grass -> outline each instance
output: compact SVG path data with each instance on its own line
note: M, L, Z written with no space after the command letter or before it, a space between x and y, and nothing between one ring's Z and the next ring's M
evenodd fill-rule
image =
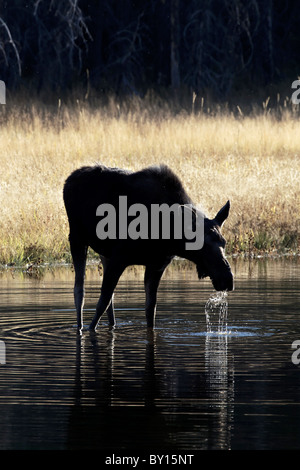
M201 205L209 216L213 216L227 200L231 199L231 213L223 231L228 241L227 254L299 253L300 207L300 122L294 109L283 109L280 115L268 111L265 106L248 116L243 116L240 107L236 116L227 111L211 113L175 112L168 106L146 98L121 103L111 97L104 106L92 106L81 100L67 105L59 100L54 108L37 102L23 104L9 102L0 109L0 158L1 166L0 189L0 265L71 261L68 243L68 226L62 199L62 189L66 177L79 166L100 162L108 166L116 166L137 170L149 165L163 162L171 167L179 176L194 202Z

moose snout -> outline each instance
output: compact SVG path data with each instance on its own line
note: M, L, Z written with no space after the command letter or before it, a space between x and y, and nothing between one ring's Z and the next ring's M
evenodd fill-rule
M228 273L222 275L222 276L215 278L211 279L214 287L217 291L233 291L234 289L234 280L233 275L231 271L226 272Z
M234 280L232 272L230 272L230 275L229 273L227 283L226 290L231 291L235 290L234 289Z

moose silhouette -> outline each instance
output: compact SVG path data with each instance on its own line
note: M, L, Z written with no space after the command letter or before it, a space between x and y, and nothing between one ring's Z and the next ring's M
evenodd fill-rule
M219 291L230 290L234 288L233 274L224 253L225 240L221 234L221 227L229 214L230 206L229 201L224 205L213 219L209 219L197 209L187 194L180 180L167 165L152 166L136 172L132 172L117 168L110 168L100 165L82 167L74 171L66 180L63 191L64 202L69 222L69 241L75 272L74 297L77 314L77 328L81 332L83 324L84 284L88 246L99 254L103 265L103 274L101 294L96 307L96 312L89 328L95 330L103 313L107 312L109 323L114 326L113 294L120 277L126 268L131 265L145 265L144 279L146 298L145 312L148 328L154 328L157 299L157 292L161 278L166 268L175 256L187 259L195 263L199 279L209 276L215 289ZM107 233L99 236L99 206L119 209L120 197L125 195L128 207L144 207L150 211L153 205L166 205L181 208L188 207L193 216L191 220L192 226L196 227L198 219L202 221L203 237L200 249L188 249L188 240L184 230L181 237L175 236L171 228L169 237L157 236L153 238L143 236L136 231L136 236L125 236L127 227L118 227L119 231L110 232L107 228ZM118 216L129 225L133 221L133 215L124 218L124 214ZM102 217L102 228L109 227L110 219L104 223ZM111 221L114 227L120 223L120 219ZM174 217L169 217L170 223L174 228ZM136 230L139 222L134 219Z

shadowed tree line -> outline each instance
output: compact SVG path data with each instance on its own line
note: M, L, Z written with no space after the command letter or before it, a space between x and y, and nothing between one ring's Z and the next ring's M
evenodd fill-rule
M176 90L186 88L198 94L212 93L217 97L227 97L236 89L249 84L260 87L288 78L296 79L300 44L300 12L296 0L279 1L273 0L95 0L88 1L78 0L1 0L0 5L0 78L6 82L8 89L13 90L24 85L38 90L67 91L80 84L99 90L108 90L118 93L130 93L143 94L149 89L171 88Z

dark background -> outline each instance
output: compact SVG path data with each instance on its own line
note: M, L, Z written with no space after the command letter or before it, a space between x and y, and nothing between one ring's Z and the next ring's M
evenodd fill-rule
M200 96L211 95L217 100L226 100L241 92L253 93L286 81L290 83L298 77L299 69L298 60L300 49L300 9L296 0L279 1L273 0L97 0L90 1L75 0L0 0L0 78L6 82L7 89L11 91L18 89L64 93L79 87L90 89L100 93L113 92L119 95L133 94L143 96L150 90L188 90Z

